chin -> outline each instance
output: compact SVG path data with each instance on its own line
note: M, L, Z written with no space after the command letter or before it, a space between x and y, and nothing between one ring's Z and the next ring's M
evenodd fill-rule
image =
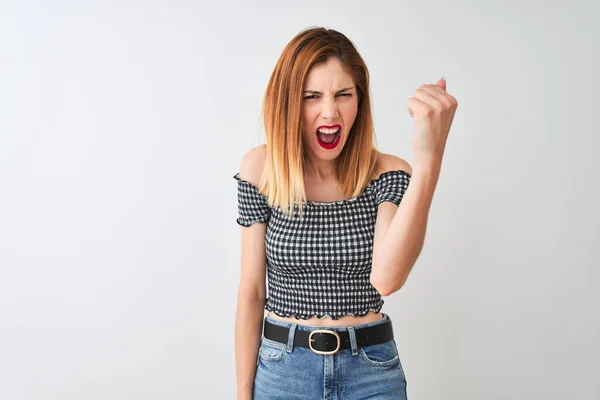
M341 153L344 147L345 142L341 141L335 149L327 150L324 149L317 144L313 149L314 155L320 159L326 161L331 161L336 159Z

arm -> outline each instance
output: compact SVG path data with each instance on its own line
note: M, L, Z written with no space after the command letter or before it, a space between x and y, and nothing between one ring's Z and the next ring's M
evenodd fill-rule
M265 224L255 224L250 227L242 227L242 270L238 294L235 327L235 345L237 388L237 400L252 399L253 383L255 375L259 348L262 331L262 323L264 315L265 297L265 267L264 244Z
M411 180L397 209L393 205L382 203L379 207L376 226L371 284L383 295L389 295L403 286L423 246L426 231L427 219L438 178L449 131L458 105L457 100L447 92L446 79L442 78L434 84L421 85L408 101L408 110L414 121L413 147L415 154L415 167Z
M236 365L237 399L242 400L252 399L253 385L256 370L259 346L262 333L262 326L266 296L265 280L266 270L265 240L266 223L255 223L248 227L241 226L241 274L238 292L235 326L235 349ZM243 158L239 172L241 178L255 185L258 183L264 162L264 148L256 148L249 151Z
M384 202L379 206L375 231L373 254L373 265L371 275L371 282L381 295L387 296L400 289L404 284L423 247L427 224L428 216L439 174L439 166L419 167L413 171L405 161L393 156L395 162L390 169L402 169L412 174L411 180L399 206L389 202Z

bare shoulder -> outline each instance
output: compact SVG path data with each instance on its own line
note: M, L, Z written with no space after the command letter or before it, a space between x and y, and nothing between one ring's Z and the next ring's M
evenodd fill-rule
M265 163L266 155L266 146L265 144L252 148L246 152L241 161L239 169L239 175L241 179L245 180L254 185L258 186L260 182Z
M378 175L382 173L390 171L402 170L412 175L412 168L408 162L401 158L391 154L381 153L378 154L380 163L380 170Z

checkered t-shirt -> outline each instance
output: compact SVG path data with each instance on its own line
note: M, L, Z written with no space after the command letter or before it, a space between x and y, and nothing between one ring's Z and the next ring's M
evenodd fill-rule
M387 201L399 205L412 176L403 170L395 170L383 173L371 182L360 195L345 200L328 202L305 201L302 219L295 211L293 216L284 215L279 207L273 208L269 206L266 196L259 192L257 187L235 175L238 185L238 224L247 227L255 223L267 223L265 241L267 268L268 292L265 308L280 316L307 319L313 316L337 319L345 315L364 316L370 311L379 312L384 302L380 295L370 282L374 233L378 205Z

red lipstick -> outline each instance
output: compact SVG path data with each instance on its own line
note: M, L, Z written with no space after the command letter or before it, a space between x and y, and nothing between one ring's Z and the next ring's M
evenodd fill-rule
M341 125L331 125L333 126L322 125L317 128L317 132L316 134L319 145L323 148L327 150L331 150L338 146L340 142L341 138ZM321 129L336 129L337 127L338 131L334 134L325 134L318 131ZM335 135L333 141L326 140L325 137ZM330 139L330 137L327 138Z

